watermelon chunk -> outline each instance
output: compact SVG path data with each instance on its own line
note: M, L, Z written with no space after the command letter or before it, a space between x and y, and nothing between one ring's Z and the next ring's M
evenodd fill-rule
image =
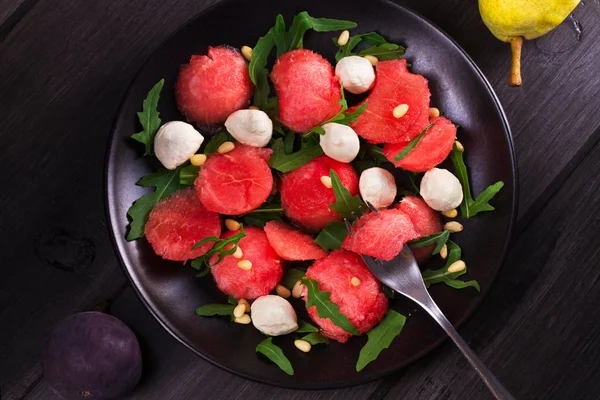
M421 197L417 196L406 196L394 207L405 213L410 219L418 236L418 238L440 232L442 228L441 218L439 213L429 207ZM436 245L431 246L411 249L418 263L423 264L430 258Z
M342 244L342 248L361 254L371 256L383 260L390 260L400 253L404 244L409 241L418 237L418 235L409 217L401 211L396 209L384 209L376 213L371 213L362 217L355 226L355 231L353 235L348 235Z
M368 331L382 319L386 312L388 305L387 299L382 292L380 283L369 270L361 257L354 253L342 250L336 250L326 257L316 261L307 271L306 276L319 282L319 290L332 293L329 300L338 305L339 309L360 332L362 334ZM346 342L352 335L336 325L328 318L320 318L317 313L316 306L311 306L307 310L312 320L318 325L325 336L342 343ZM357 278L360 283L356 286L351 284L352 278Z
M310 50L298 49L284 54L277 59L270 75L279 99L279 118L282 123L295 132L301 133L306 132L322 123L337 114L341 108L339 102L341 98L340 84L335 75L332 65L320 55Z
M193 259L206 253L212 247L214 243L207 243L194 250L190 250L197 242L209 236L219 236L221 232L221 222L218 214L207 210L199 200L193 188L187 188L176 192L170 196L159 201L150 213L144 231L146 237L156 254L167 260L182 261Z
M339 176L342 183L352 195L358 194L358 176L350 164L342 163L323 155L294 170L284 174L281 181L280 190L282 206L287 217L295 223L311 231L317 231L333 221L341 220L340 216L328 206L336 202L333 189L325 187L321 181L321 176L330 176L330 169L334 170Z
M427 80L423 76L409 72L406 65L406 59L379 62L376 67L377 76L374 88L367 98L368 104L364 113L359 116L356 123L350 124L356 133L372 143L403 143L415 137L427 127L429 120L429 111L430 93ZM400 118L394 118L393 109L402 104L408 104L408 110L405 115Z
M241 54L235 49L227 46L209 47L207 55L192 55L189 63L181 67L175 87L177 105L182 113L190 120L202 124L214 124L224 122L230 114L249 105L254 88L248 72L248 64Z
M405 157L398 161L394 161L395 156L408 145L409 141L398 143L384 145L383 150L385 157L397 167L410 171L417 172L424 172L436 166L446 159L452 149L453 144L456 137L456 127L451 121L441 116L431 119L430 123L434 124L423 137L416 147Z
M257 208L266 201L271 192L273 185L273 177L267 162L272 150L237 144L235 148L230 152L223 154L216 153L212 154L201 168L195 184L198 196L208 210L228 215L235 215L247 213Z
M265 224L264 230L271 245L279 256L285 260L295 261L310 260L318 259L326 256L327 254L321 247L316 244L311 236L301 231L282 221L270 221Z
M219 289L224 293L238 299L254 299L267 294L273 289L281 279L283 272L282 260L271 246L264 231L254 227L244 227L246 236L239 241L239 247L243 253L242 258L238 259L231 255L226 256L217 264L218 256L214 254L209 261L212 274ZM242 260L248 260L253 264L250 270L244 270L236 265ZM227 231L221 238L228 238L240 232Z

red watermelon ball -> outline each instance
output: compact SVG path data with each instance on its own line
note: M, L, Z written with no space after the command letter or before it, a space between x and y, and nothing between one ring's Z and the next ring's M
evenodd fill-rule
M301 133L308 131L334 116L340 111L341 89L331 64L319 54L307 49L298 49L286 53L277 59L271 73L270 77L274 85L279 101L279 118L282 123L293 131Z
M354 326L363 334L375 326L385 315L388 305L387 299L382 292L380 283L369 270L360 256L352 252L341 250L337 250L332 252L326 257L316 261L308 268L306 276L319 282L319 290L332 293L329 300L340 306L338 311L345 315ZM319 317L315 306L311 306L307 310L312 320L318 325L325 336L342 343L346 342L352 335L334 324L330 319Z
M189 63L181 67L175 87L177 104L180 110L189 120L203 124L212 124L223 123L230 114L249 105L254 88L248 72L248 65L245 59L236 49L224 46L209 47L207 55L193 55Z
M88 398L102 400L121 399L134 389L139 381L142 371L142 361L140 347L134 334L124 323L112 316L98 312L84 312L72 315L57 325L52 331L42 351L42 364L44 377L55 393L63 399L76 400Z
M406 196L394 207L405 213L410 219L419 238L437 233L442 231L441 217L439 213L429 207L421 197L417 196ZM411 249L418 263L422 265L430 258L436 245L431 246Z
M218 214L207 210L199 200L193 188L187 188L178 191L166 198L159 201L150 213L144 231L146 237L156 254L167 260L184 261L198 257L206 253L214 243L207 243L194 250L190 250L197 242L209 236L219 236L221 232L221 222Z
M358 135L373 143L402 143L410 140L419 134L429 125L429 113L430 93L427 80L423 76L409 72L406 65L406 59L384 61L377 63L376 70L377 76L374 88L367 98L368 102L366 111L358 117L357 122L350 125ZM408 105L408 110L404 116L396 119L393 115L393 109L402 104Z
M257 148L236 143L236 147L231 151L224 154L213 153L202 166L195 182L195 187L201 202L208 210L222 214L231 215L237 215L247 213L257 208L267 200L273 188L273 177L267 162L273 150L265 148Z
M312 260L321 258L326 256L327 254L320 246L315 243L313 237L308 234L301 231L282 221L270 221L265 224L264 230L271 245L279 256L286 260L295 261Z
M283 275L283 268L282 261L270 244L264 231L255 227L244 227L245 237L240 240L238 245L242 253L242 258L237 258L232 255L227 255L218 263L218 255L212 256L209 262L211 266L211 271L218 287L222 292L235 298L251 300L267 294L273 290ZM248 270L244 270L237 265L241 260L249 260L253 266ZM239 233L239 231L227 231L221 238L225 239Z
M430 124L435 124L430 128L417 145L407 156L398 161L393 161L397 154L407 146L410 140L401 143L389 144L384 145L383 150L385 157L397 167L414 172L424 172L438 165L446 159L450 153L455 139L457 130L455 125L447 118L440 116L430 120Z
M342 248L361 254L371 256L383 260L390 260L400 253L405 243L418 237L413 224L408 216L401 211L396 209L383 209L376 213L374 212L360 218L354 227L354 234L346 237L343 242Z
M333 189L325 187L321 181L321 177L325 176L329 177L331 168L337 173L343 186L347 188L352 196L358 194L358 176L350 164L342 163L322 155L302 166L283 175L280 186L280 191L282 206L287 217L293 222L310 231L317 231L323 228L333 221L341 220L340 216L333 210L329 206L336 201Z

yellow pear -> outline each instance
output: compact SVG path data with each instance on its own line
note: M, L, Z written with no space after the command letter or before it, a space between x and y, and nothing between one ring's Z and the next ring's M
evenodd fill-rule
M521 48L524 39L531 40L544 35L562 23L580 2L580 0L478 0L480 13L485 24L494 36L502 41L510 43L512 52L512 62L508 85L515 86L520 86L522 82L520 71Z

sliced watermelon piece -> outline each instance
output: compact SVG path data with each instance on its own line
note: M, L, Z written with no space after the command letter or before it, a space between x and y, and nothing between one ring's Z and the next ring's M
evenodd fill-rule
M418 237L418 235L409 217L401 211L396 209L383 209L376 213L371 213L366 216L363 216L355 226L355 233L346 237L342 245L342 248L361 254L371 256L383 260L390 260L400 253L404 244L409 241Z
M237 299L253 299L267 294L273 290L283 275L283 268L282 261L270 244L264 231L254 227L243 227L247 236L240 240L238 245L242 252L242 257L238 259L232 255L224 256L218 264L218 255L213 255L209 261L211 267L211 271L218 287L222 292ZM249 260L253 266L248 270L241 269L237 264L242 260ZM227 231L221 238L227 238L239 233L239 231Z
M320 180L322 176L329 176L332 168L339 176L342 183L354 197L358 192L358 176L350 164L342 163L323 155L318 157L304 165L283 175L280 187L282 206L287 217L295 223L311 231L317 231L323 228L332 221L341 220L340 216L328 206L336 202L333 189L325 187Z
M342 250L336 250L326 257L316 261L307 271L306 276L319 282L319 290L331 293L329 300L338 305L339 309L360 332L362 334L374 327L385 315L388 305L387 299L382 292L380 283L369 270L361 257L354 253ZM325 336L342 343L346 342L352 335L336 325L328 318L320 318L314 305L307 310L312 320L318 325ZM360 283L356 286L350 282L356 277Z
M273 185L273 177L267 162L272 151L271 149L252 147L235 143L236 147L230 152L223 154L216 153L212 154L201 168L195 184L198 196L208 210L228 215L235 215L247 213L257 208L266 201L271 192Z
M313 237L301 231L282 221L270 221L265 224L264 230L271 245L279 256L285 260L296 261L320 259L328 254L322 248L315 243Z
M281 122L293 131L299 133L306 132L337 114L341 108L339 102L341 98L340 84L335 75L332 65L320 55L310 50L298 49L284 54L277 59L270 75L279 99L279 118Z
M365 112L358 117L358 121L350 125L358 134L372 143L403 143L415 137L427 127L429 118L430 93L427 80L423 76L409 72L406 65L406 59L379 62L376 67L377 76L374 88L367 98L368 102ZM396 119L393 115L393 109L402 104L408 105L408 110L404 116Z
M221 222L218 214L207 210L199 200L193 188L188 188L175 192L170 196L159 201L150 213L144 231L146 237L156 254L167 260L182 261L193 259L206 253L212 247L214 243L207 243L194 250L190 250L197 242L209 236L214 236L218 237L221 233Z
M214 124L224 122L230 114L249 105L254 88L248 72L248 64L241 54L235 49L227 46L209 47L207 55L193 55L188 64L181 67L175 87L177 105L182 113L190 120L202 124Z
M405 213L410 219L418 236L418 238L440 232L442 228L441 218L439 213L429 207L421 197L417 196L406 196L394 207ZM436 245L431 246L411 249L418 263L423 265L430 258Z
M456 127L451 121L441 116L431 119L430 123L434 125L427 132L415 148L404 158L398 161L394 161L395 156L408 145L409 140L402 143L388 144L384 145L383 150L385 157L397 167L410 171L417 172L424 172L436 166L445 160L448 156L452 148L457 132Z

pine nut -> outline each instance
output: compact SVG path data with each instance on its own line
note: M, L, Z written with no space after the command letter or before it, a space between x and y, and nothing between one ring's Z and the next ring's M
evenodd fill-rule
M292 296L295 298L299 298L302 296L303 286L304 286L299 279L295 284L292 290Z
M393 116L396 118L400 118L404 116L408 111L409 107L407 104L401 104L394 108L393 112Z
M320 179L322 184L327 188L332 188L332 181L330 177L328 176L321 176L321 178Z
M236 318L240 318L245 314L246 310L246 306L243 304L238 303L238 305L234 308L233 313L234 317Z
M343 46L347 44L349 40L350 34L351 33L347 30L344 30L340 35L337 41L337 43L339 46Z
M368 60L373 66L377 66L376 65L378 62L379 61L377 57L372 55L365 55L364 58Z
M237 266L241 269L248 271L252 268L252 262L248 260L242 260L237 263Z
M235 148L235 144L234 143L230 141L226 141L218 147L217 152L221 154L224 154L231 151Z
M252 310L251 309L250 305L246 299L239 299L238 301L238 305L244 305L245 307L245 312L248 313Z
M450 221L445 224L443 228L445 229L443 230L448 230L456 233L457 232L461 232L464 228L462 224L456 221Z
M435 107L431 107L429 113L430 118L435 118L440 116L440 112L439 109Z
M204 154L195 154L189 158L192 165L196 166L200 166L204 164L207 159L207 156Z
M234 258L239 259L241 259L243 257L243 253L241 249L238 244L238 246L233 254L232 254Z
M361 282L360 281L357 277L352 277L350 282L351 284L351 285L355 286L359 286Z
M259 110L259 107L255 106L249 106L248 109L253 110Z
M464 152L464 147L461 142L460 142L457 140L455 140L455 144L458 151L463 152Z
M445 259L447 258L448 254L448 248L446 244L444 244L444 245L440 251L439 253L442 258Z
M251 323L251 319L249 315L247 314L243 314L241 317L237 318L234 319L234 322L240 324L249 324Z
M453 273L462 271L466 269L466 265L464 261L460 260L459 260L455 262L448 267L448 272Z
M251 47L247 46L242 46L241 51L243 56L249 61L251 60L253 52L253 50Z
M455 209L450 209L452 210L443 211L442 214L443 215L448 218L456 218L458 214L457 210Z
M291 291L282 285L278 284L275 289L277 295L283 298L289 298L291 295Z
M232 219L226 219L225 221L225 225L228 230L232 231L236 231L240 230L240 223Z
M295 347L299 349L301 351L307 353L311 350L311 344L308 342L304 340L295 340L294 343Z

